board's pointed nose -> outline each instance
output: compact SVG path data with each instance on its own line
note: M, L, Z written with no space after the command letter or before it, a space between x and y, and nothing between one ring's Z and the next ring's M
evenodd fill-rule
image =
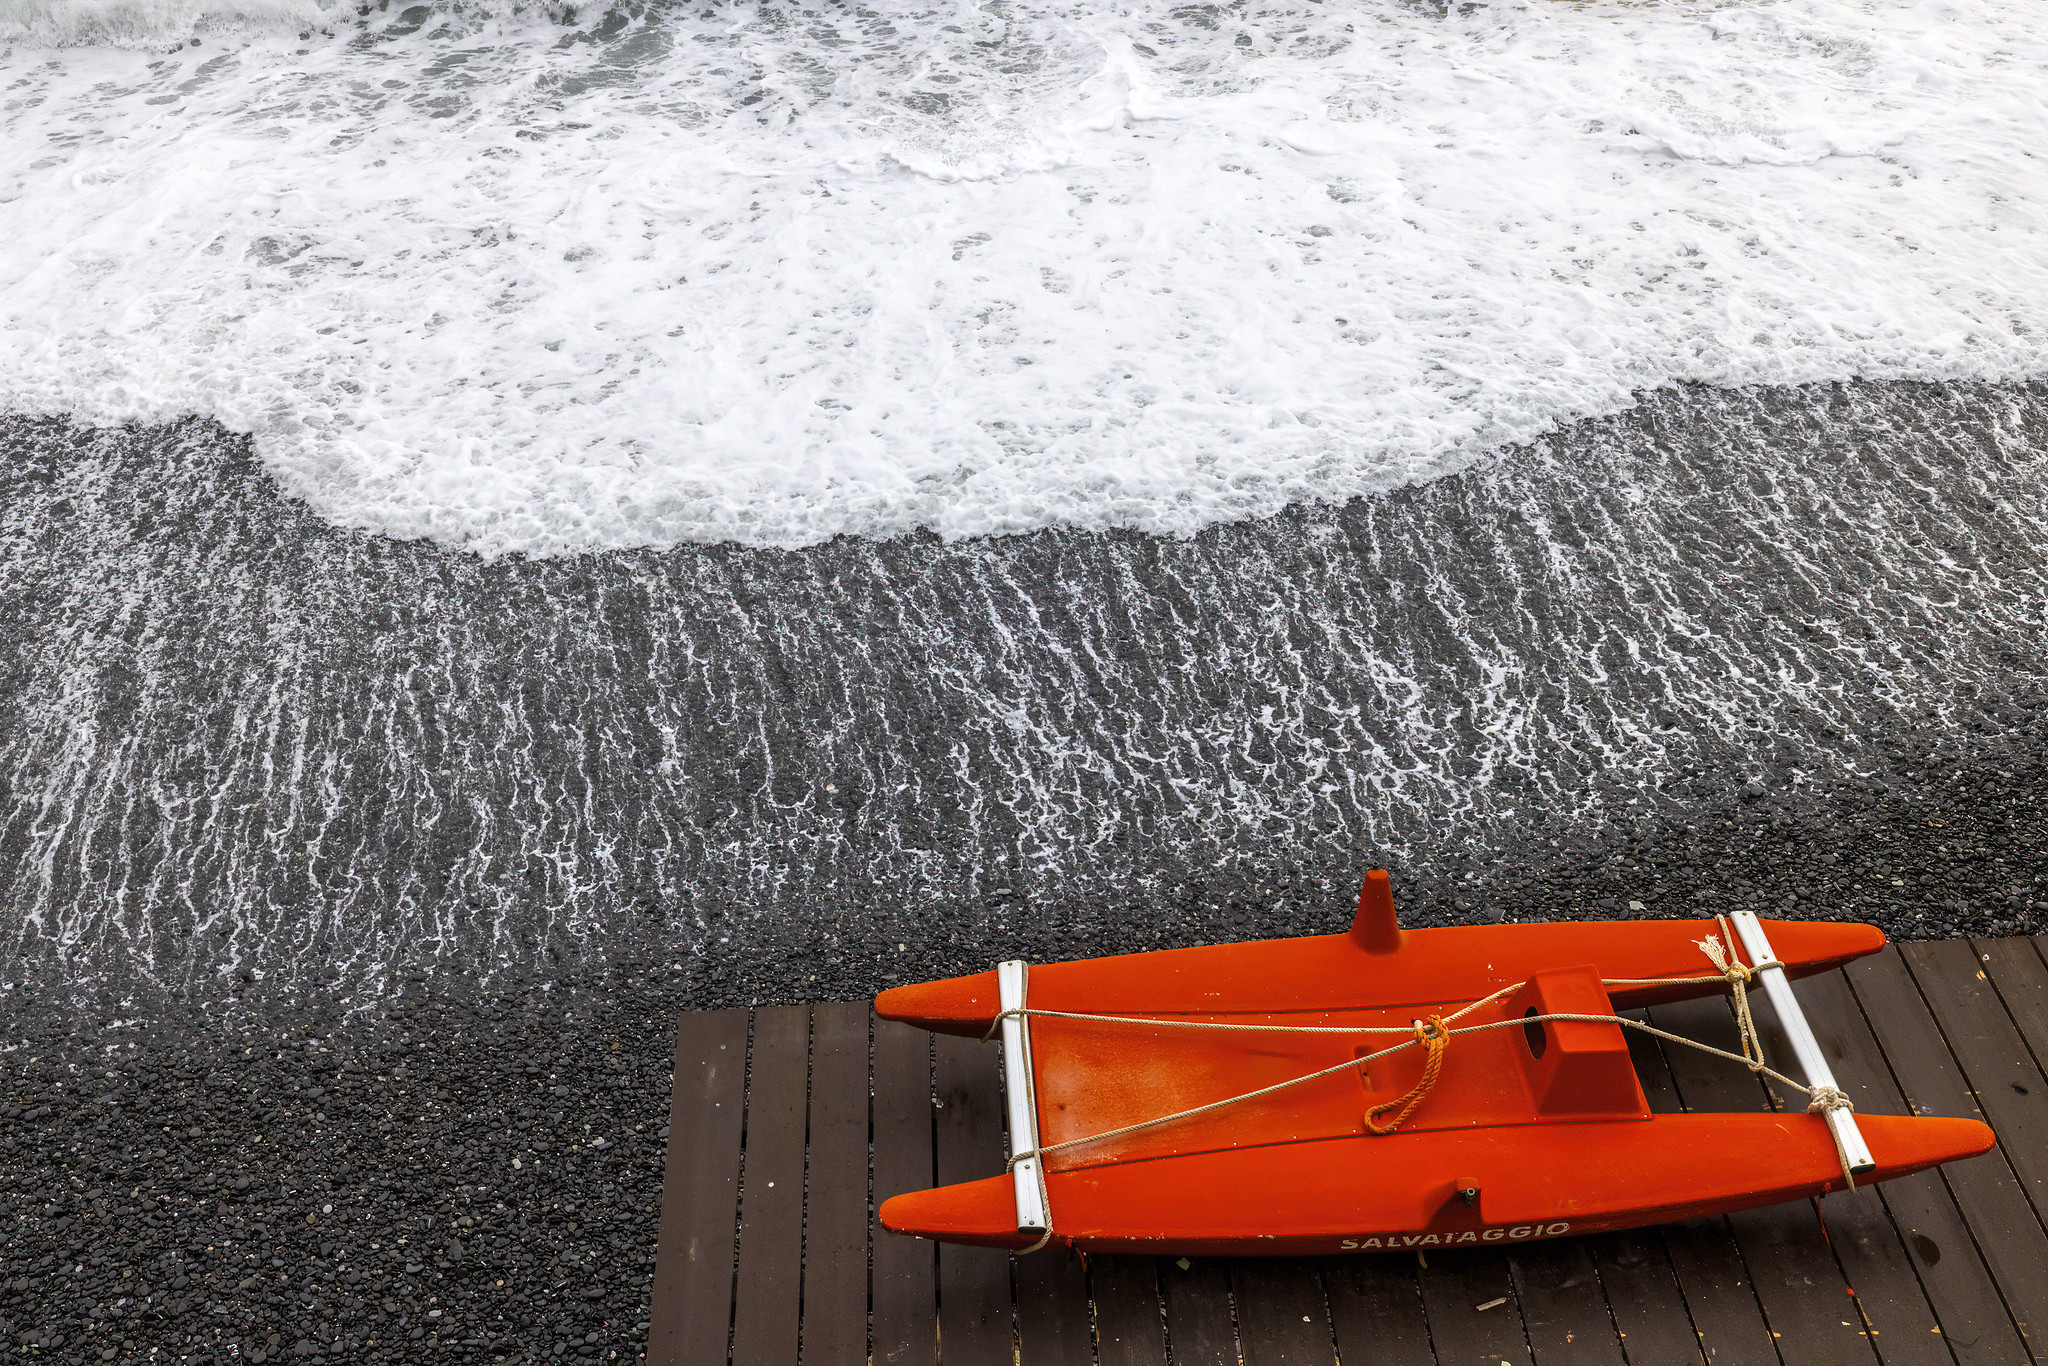
M992 970L979 974L891 988L876 996L875 1011L881 1018L900 1021L937 1032L978 1037L985 1035L1001 1010L998 974Z
M1996 1146L1997 1136L1986 1124L1974 1119L1953 1117L1869 1115L1858 1114L1856 1120L1877 1166L1867 1179L1885 1181L1942 1164L1981 1155Z
M1856 922L1790 921L1764 920L1763 924L1778 959L1786 964L1790 976L1803 977L1838 968L1853 960L1879 951L1887 944L1883 931L1872 925Z
M1038 1241L1037 1235L1020 1233L1016 1227L1016 1201L1014 1181L1007 1175L978 1181L902 1194L884 1201L877 1215L884 1228L896 1233L976 1246L1023 1249Z

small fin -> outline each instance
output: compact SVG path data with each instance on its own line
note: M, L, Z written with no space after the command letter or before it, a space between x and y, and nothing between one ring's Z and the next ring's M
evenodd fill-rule
M1366 874L1353 924L1348 937L1368 954L1387 955L1400 950L1404 935L1398 924L1388 872L1376 868Z

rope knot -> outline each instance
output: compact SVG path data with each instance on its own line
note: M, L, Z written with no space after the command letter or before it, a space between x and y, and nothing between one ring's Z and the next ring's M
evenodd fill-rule
M1695 942L1726 980L1735 987L1746 986L1755 974L1731 952L1733 934L1729 934L1731 945L1725 945L1721 939L1711 937Z
M995 1037L1005 1020L1013 1018L1023 1019L1033 1012L1023 1007L1000 1010L992 1019L989 1027L980 1038L985 1043Z
M1853 1103L1845 1093L1830 1084L1809 1088L1808 1113L1820 1115L1824 1120L1832 1113L1838 1111L1854 1111ZM1853 1193L1857 1188L1853 1169L1841 1135L1831 1122L1828 1126L1843 1177L1844 1189Z
M1367 1130L1374 1135L1388 1135L1398 1129L1424 1100L1438 1079L1449 1032L1441 1015L1412 1021L1415 1040L1427 1049L1423 1073L1414 1087L1401 1097L1374 1107L1368 1112L1365 1121ZM1392 1119L1382 1123L1380 1116L1394 1111Z
M1751 966L1743 964L1734 949L1735 934L1725 917L1717 915L1716 922L1721 938L1712 937L1696 942L1728 983L1733 1002L1742 1050L1742 1059L1752 1072L1760 1074L1767 1070L1760 1041L1757 1036L1747 997L1746 987L1764 968L1783 966L1775 960Z
M1840 1110L1854 1111L1853 1102L1843 1091L1833 1086L1821 1086L1810 1089L1807 1113L1824 1114Z

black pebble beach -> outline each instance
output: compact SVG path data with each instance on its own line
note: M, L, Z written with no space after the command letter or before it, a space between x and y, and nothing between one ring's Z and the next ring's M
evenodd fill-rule
M9 1233L0 1256L0 1306L12 1359L65 1362L638 1360L644 1341L663 1163L674 1011L694 1007L858 997L880 983L962 971L1035 946L1021 939L973 951L953 944L838 965L815 992L763 989L798 942L756 944L727 963L680 976L653 964L618 963L606 976L479 995L455 976L423 975L377 1020L311 1020L284 1002L253 1003L230 1032L196 1020L70 1032L57 1020L10 1044L0 1110L0 1214ZM1765 797L1705 812L1695 828L1604 832L1510 878L1451 867L1400 876L1411 923L1451 923L1453 901L1510 905L1527 917L1687 913L1759 901L1776 912L1857 917L1917 936L2038 933L2048 921L2048 834L2043 821L2048 762L2015 746L1987 765L1953 761L1922 789L1815 808L1793 819ZM1254 905L1219 905L1210 938L1333 930L1346 917L1341 901L1279 914Z

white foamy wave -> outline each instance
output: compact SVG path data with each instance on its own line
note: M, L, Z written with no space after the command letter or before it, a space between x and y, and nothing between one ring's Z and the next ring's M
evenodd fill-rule
M0 0L0 42L39 46L95 44L152 49L186 41L196 35L218 35L238 29L299 30L328 23L334 16L335 0Z
M12 47L0 130L0 403L108 422L202 412L249 433L285 483L339 522L499 551L546 552L717 537L781 545L924 526L966 535L1066 522L1174 531L1438 475L1651 386L1880 376L2001 377L2041 371L2048 318L2048 185L2036 157L2048 128L2048 11L2013 1L1621 7L1499 3L1440 18L1397 7L1277 0L1257 6L895 1L862 5L620 8L575 22L473 10L394 9L306 41L271 31L164 53Z

